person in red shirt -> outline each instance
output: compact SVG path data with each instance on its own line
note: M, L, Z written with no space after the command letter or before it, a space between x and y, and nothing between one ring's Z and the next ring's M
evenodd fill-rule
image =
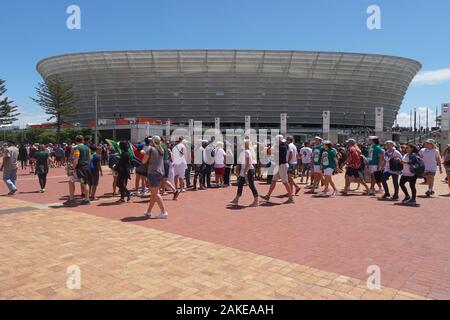
M356 182L361 184L366 188L365 194L369 194L369 188L363 178L363 172L362 174L363 166L363 162L361 156L361 150L357 147L355 139L349 139L347 142L347 157L346 164L347 168L345 176L345 187L342 194L347 196L351 181Z

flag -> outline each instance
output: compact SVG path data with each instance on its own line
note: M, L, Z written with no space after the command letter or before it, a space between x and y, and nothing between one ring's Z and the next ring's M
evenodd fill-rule
M106 141L109 145L115 152L117 156L120 156L121 152L118 142L113 140L107 139L106 140Z

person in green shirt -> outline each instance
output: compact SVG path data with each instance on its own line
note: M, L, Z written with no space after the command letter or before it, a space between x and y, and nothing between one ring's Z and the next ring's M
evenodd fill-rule
M371 175L371 184L369 192L369 195L375 195L375 184L377 185L379 190L382 190L382 185L381 180L383 168L384 158L384 152L380 144L379 138L375 136L371 136L369 139L369 143L370 145L368 155L369 166Z
M322 138L321 138L317 136L315 139L314 146L312 147L313 167L312 175L311 180L311 185L305 188L307 188L311 190L305 193L309 194L313 194L315 193L315 189L318 188L320 183L324 184L324 180L321 167L321 159L324 148L322 144Z
M324 197L328 197L329 186L333 187L333 193L330 195L336 195L337 189L332 179L333 174L336 172L341 172L338 163L337 152L333 147L331 141L323 141L323 149L321 155L321 167L323 171L325 189L317 196Z
M50 160L49 155L45 150L45 145L41 144L39 147L38 151L33 154L33 158L35 161L36 168L35 173L38 177L39 182L40 186L40 191L41 193L45 192L46 185L49 168Z

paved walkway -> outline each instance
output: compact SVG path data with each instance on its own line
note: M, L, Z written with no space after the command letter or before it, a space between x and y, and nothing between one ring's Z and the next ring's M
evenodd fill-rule
M210 299L309 299L313 298L336 299L450 299L450 214L450 201L449 197L420 198L421 208L405 208L364 196L341 197L317 199L301 193L294 205L280 205L283 199L274 198L272 205L234 210L225 209L225 205L235 192L235 188L182 193L178 201L165 200L171 216L166 220L146 220L141 217L146 205L146 199L134 198L132 204L117 205L108 195L90 206L62 208L58 205L68 191L61 170L56 168L49 179L48 192L43 195L35 192L38 182L26 173L19 177L20 193L13 198L0 196L0 299L44 298L119 299L133 298L144 299ZM67 268L75 264L81 269L81 290L66 289ZM366 284L367 267L377 265L381 271L381 290L369 289ZM111 176L105 175L99 194L110 193ZM448 193L445 185L438 181L438 195ZM250 204L249 190L245 190L244 204ZM257 185L262 194L267 190L267 185ZM0 195L7 190L1 184ZM275 194L283 193L280 187Z

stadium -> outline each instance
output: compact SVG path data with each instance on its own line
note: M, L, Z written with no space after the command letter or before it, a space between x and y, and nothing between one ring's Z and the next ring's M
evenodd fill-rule
M75 111L67 121L84 125L95 120L95 91L98 96L98 119L133 119L138 122L144 119L159 119L162 123L169 119L172 124L186 125L190 119L201 120L207 126L213 126L215 117L220 117L221 127L243 127L246 114L251 116L252 126L262 128L272 128L280 126L280 113L287 113L289 130L298 132L322 127L322 111L331 111L331 128L347 128L362 127L375 128L375 107L384 107L383 123L387 127L392 126L409 85L421 67L420 63L411 59L386 55L326 52L256 50L144 50L77 53L51 57L40 61L36 68L44 80L56 74L73 85L80 98Z

